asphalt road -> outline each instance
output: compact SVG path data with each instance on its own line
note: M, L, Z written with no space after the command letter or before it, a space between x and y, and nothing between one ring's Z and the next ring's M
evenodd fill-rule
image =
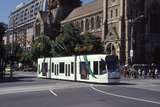
M33 78L25 78L18 80L20 81L9 83L11 82L4 83L0 83L0 107L160 107L160 90L152 90L147 88L150 87L155 87L159 88L159 82L158 80L155 85L149 83L147 87L144 87L145 83L144 81L143 84L137 84L141 82L134 82L134 85L131 81L127 84L128 83L123 83L116 85L89 84L76 82L72 82L53 80L47 80L34 78L32 74L24 77L28 77L32 76ZM23 74L16 74L17 77L24 76ZM29 82L30 79L34 81ZM26 75L28 74L23 73Z

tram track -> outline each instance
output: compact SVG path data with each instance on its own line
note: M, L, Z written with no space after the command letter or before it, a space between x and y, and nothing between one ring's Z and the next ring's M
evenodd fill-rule
M125 99L137 101L141 102L150 103L158 105L160 105L160 102L156 101L153 101L140 98L136 97L124 96L125 95L115 94L110 92L104 91L94 87L93 85L90 85L90 88L97 92L102 93L102 94L111 96Z

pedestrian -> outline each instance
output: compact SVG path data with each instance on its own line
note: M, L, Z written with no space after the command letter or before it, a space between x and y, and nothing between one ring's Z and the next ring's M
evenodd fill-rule
M138 72L138 78L141 78L141 69L139 67Z
M150 79L151 75L151 71L152 72L150 68L148 72L148 76Z
M142 79L145 79L146 77L146 72L144 68L142 71Z
M154 76L156 77L153 78L158 79L158 69L156 68L154 72Z

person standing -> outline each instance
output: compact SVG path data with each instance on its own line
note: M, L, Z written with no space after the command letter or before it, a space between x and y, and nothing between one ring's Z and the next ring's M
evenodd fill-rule
M158 79L158 69L156 68L154 72L154 78L157 79Z

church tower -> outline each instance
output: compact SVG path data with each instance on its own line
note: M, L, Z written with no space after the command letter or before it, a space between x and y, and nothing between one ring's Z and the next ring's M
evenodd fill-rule
M125 61L124 62L125 58L125 41L121 41L123 40L121 39L125 37L124 28L126 27L121 25L124 25L123 19L125 18L124 16L125 8L124 10L125 4L123 3L127 0L104 0L103 3L103 31L102 40L104 41L105 45L105 50L106 54L110 55L114 54L118 55L120 60L122 60L123 64ZM123 54L122 51L122 49L123 50ZM121 28L123 27L123 29ZM123 49L122 48L123 45Z

